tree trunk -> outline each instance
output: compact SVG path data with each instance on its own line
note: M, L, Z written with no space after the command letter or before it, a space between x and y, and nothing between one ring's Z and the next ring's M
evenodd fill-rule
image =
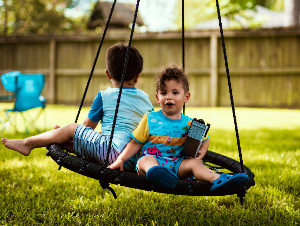
M285 0L284 5L286 17L286 25L287 27L292 26L298 26L299 24L299 17L300 5L300 1L298 0Z
M7 0L4 0L5 13L4 24L4 36L7 36L8 24L8 11Z

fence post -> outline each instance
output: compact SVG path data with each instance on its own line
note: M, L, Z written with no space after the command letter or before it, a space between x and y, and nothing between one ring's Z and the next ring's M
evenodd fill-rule
M210 105L211 107L215 107L218 106L218 66L217 61L218 57L217 40L218 39L216 34L212 34L210 37Z
M51 39L49 45L50 43L49 50L49 78L48 93L47 102L51 104L55 104L56 100L55 89L55 55L56 43L54 39Z

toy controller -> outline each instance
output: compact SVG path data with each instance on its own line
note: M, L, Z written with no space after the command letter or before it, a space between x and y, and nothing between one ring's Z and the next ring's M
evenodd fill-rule
M183 156L192 157L196 157L198 152L199 151L202 144L202 141L203 139L207 134L210 127L210 124L205 125L205 123L203 119L198 120L195 118L194 118L188 132L187 139L183 150L182 153Z

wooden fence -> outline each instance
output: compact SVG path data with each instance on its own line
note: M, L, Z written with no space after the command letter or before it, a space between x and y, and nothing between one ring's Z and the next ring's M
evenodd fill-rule
M300 28L289 29L254 30L224 31L226 49L232 85L235 106L300 108ZM75 35L69 36L58 35L54 36L0 37L0 74L17 70L23 73L42 73L46 75L46 82L43 94L47 99L48 103L67 104L79 104L89 76L101 37L101 35ZM187 106L230 106L230 101L222 48L219 31L186 31L185 49L186 69L191 76L190 83L191 99ZM166 32L164 33L136 33L133 37L133 45L139 49L144 58L144 69L137 86L149 94L151 102L155 104L155 87L154 76L161 66L171 63L181 65L182 60L181 45L181 32ZM129 34L115 34L111 32L106 38L99 56L86 98L85 105L91 104L97 92L111 85L104 72L105 68L105 50L114 43L119 41L128 42ZM0 95L8 94L0 84Z

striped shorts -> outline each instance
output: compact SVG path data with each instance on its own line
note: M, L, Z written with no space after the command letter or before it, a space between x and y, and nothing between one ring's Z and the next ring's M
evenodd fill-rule
M102 165L104 165L106 161L107 151L109 145L110 137L101 134L93 130L92 128L83 126L84 125L79 124L76 129L74 135L73 144L73 148L76 154L87 159L91 161L95 161ZM108 163L109 165L113 163L117 159L119 155L118 151L111 147L111 150L109 154ZM131 170L135 168L135 162L130 159L124 163L124 170Z

